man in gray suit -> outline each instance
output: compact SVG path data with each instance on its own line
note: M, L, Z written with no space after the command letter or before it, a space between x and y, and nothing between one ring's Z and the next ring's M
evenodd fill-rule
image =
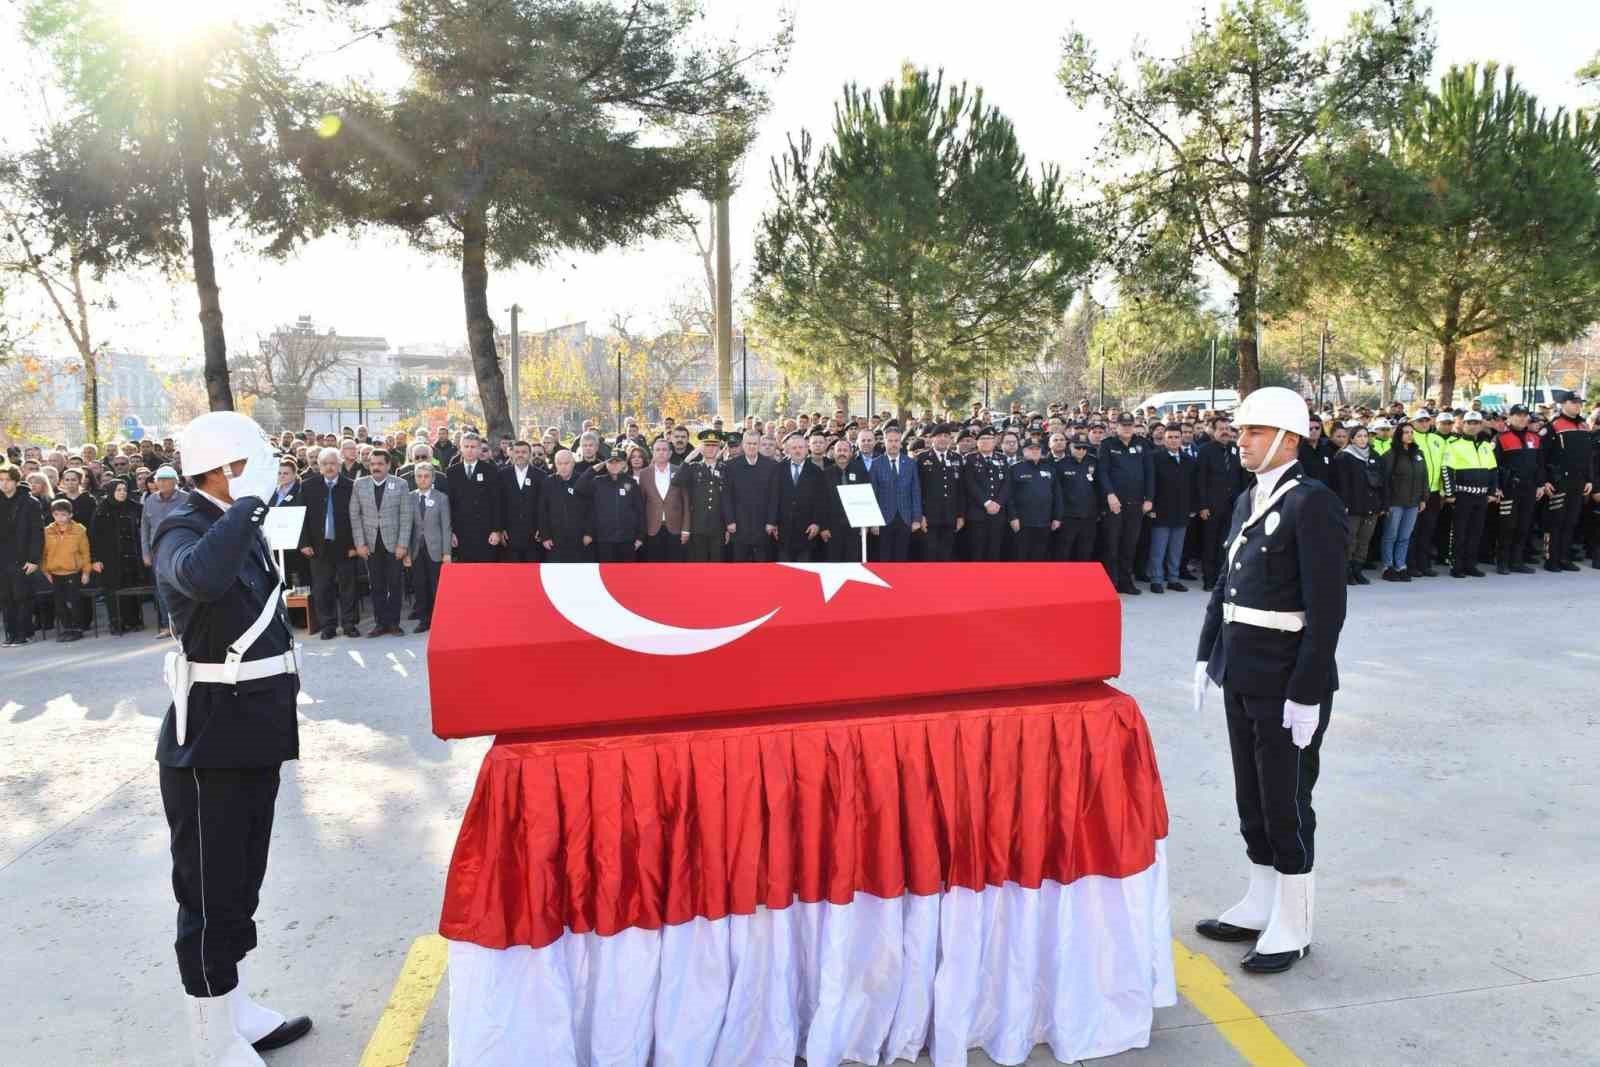
M409 506L409 493L405 482L389 474L389 456L385 449L374 449L369 459L370 474L356 480L350 499L351 530L357 556L366 560L375 622L367 637L378 637L387 633L402 634L400 615L403 598L403 564L408 554L414 513Z
M409 553L404 565L412 570L415 609L419 623L414 632L421 633L429 630L442 563L451 562L451 515L448 495L434 488L435 472L429 461L416 462L413 473L418 486L408 499L408 507L413 515Z

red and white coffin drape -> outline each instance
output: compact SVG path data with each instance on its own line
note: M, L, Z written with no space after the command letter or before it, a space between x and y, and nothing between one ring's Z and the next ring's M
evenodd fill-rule
M997 1063L1018 1064L1042 1041L1064 1062L1147 1045L1154 1008L1175 1002L1164 853L1167 813L1149 734L1132 698L1097 683L876 704L852 715L801 723L754 722L594 739L498 743L486 757L452 860L440 929L450 944L450 1052L455 1065L735 1067L890 1063L928 1050L938 1067L965 1065L968 1048L983 1048Z

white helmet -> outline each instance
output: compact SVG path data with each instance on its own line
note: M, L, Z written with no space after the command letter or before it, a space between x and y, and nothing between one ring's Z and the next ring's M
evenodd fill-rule
M1280 387L1263 387L1249 394L1232 413L1232 421L1236 427L1256 426L1273 428L1295 434L1302 439L1309 437L1309 416L1304 399L1292 390Z
M263 434L259 426L249 417L233 411L212 411L191 420L179 437L180 452L185 471L192 477L256 455L264 446Z

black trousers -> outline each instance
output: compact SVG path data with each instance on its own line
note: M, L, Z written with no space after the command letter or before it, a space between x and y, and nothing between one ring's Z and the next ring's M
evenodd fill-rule
M403 562L397 559L382 543L371 549L366 561L375 624L380 627L399 627L403 602Z
M1225 509L1211 509L1210 518L1201 522L1201 536L1200 555L1203 583L1208 586L1215 584L1225 561L1227 536L1231 528L1232 506Z
M1414 574L1433 568L1434 556L1434 541L1442 507L1441 496L1431 492L1427 499L1427 506L1418 513L1409 546L1407 565L1408 573Z
M78 573L54 575L51 584L57 632L67 630L80 630L84 628L80 607L82 583L81 577Z
M324 541L316 550L311 560L312 586L312 599L324 632L335 629L336 621L346 629L354 628L358 620L356 589L356 560L340 553L334 542Z
M952 562L955 558L955 530L953 524L948 526L928 527L923 537L924 561L929 562Z
M591 562L595 560L594 548L583 544L581 534L576 536L551 538L554 547L546 550L545 562L558 563Z
M739 563L760 562L770 562L773 558L773 552L774 544L769 537L759 542L748 542L734 541L732 548L733 562Z
M686 547L682 544L680 535L673 533L665 525L646 539L645 554L648 562L657 563L673 563L682 561Z
M720 533L692 533L687 548L687 562L696 563L711 563L722 562L723 556L724 534Z
M32 635L32 578L22 572L22 562L11 560L0 564L0 612L3 616L4 635L7 641L25 641Z
M173 865L172 884L178 906L175 948L181 980L188 995L199 997L221 996L238 984L237 964L257 943L254 917L266 866L281 768L274 767L230 769L160 767L160 789L169 829Z
M483 563L496 562L499 555L499 548L488 543L489 530L467 530L459 529L455 531L458 544L452 551L452 561L460 563Z
M1047 527L1031 527L1025 526L1016 532L1017 550L1017 560L1024 562L1050 562L1050 543L1052 531Z
M530 540L522 543L502 545L501 550L501 558L503 562L514 563L531 563L540 562L542 555L542 547Z
M1115 584L1121 586L1133 584L1135 557L1143 528L1142 501L1122 500L1120 514L1106 513L1104 522L1106 562L1107 568Z
M1052 536L1053 547L1052 556L1057 562L1087 562L1093 560L1098 524L1097 518L1067 518L1062 520L1061 526Z
M793 537L780 539L777 546L777 560L784 562L809 562L813 560L815 540L804 537L803 529L797 536Z
M859 530L851 527L830 530L830 539L824 543L824 562L861 562L861 536Z
M969 518L966 524L969 540L970 559L974 562L993 562L1002 560L1005 546L1004 535L1010 531L1003 513L994 515L985 514L976 518Z
M881 528L879 540L879 560L886 563L907 562L909 558L911 533L910 528L903 518L898 515Z
M1463 573L1478 566L1478 554L1484 526L1487 519L1488 495L1473 495L1459 493L1455 498L1452 533L1451 573Z
M1547 512L1547 524L1550 534L1550 553L1547 561L1560 565L1570 562L1571 549L1579 527L1584 507L1583 482L1566 481L1555 484L1556 497L1552 498L1560 501L1560 507L1551 506Z
M420 543L410 569L413 581L414 607L419 622L423 625L430 625L436 598L442 564L430 557L425 541Z
M1311 796L1320 771L1320 747L1330 720L1332 696L1321 704L1319 724L1309 745L1303 749L1294 746L1290 729L1282 727L1283 699L1240 695L1224 686L1224 704L1233 767L1239 825L1251 863L1271 867L1283 874L1304 874L1313 871L1316 819Z
M632 541L626 542L597 542L595 546L597 561L601 563L630 563L636 561L635 550Z
M1504 497L1499 505L1497 551L1497 561L1503 565L1521 564L1525 545L1531 534L1534 515L1536 508L1535 487L1518 489Z

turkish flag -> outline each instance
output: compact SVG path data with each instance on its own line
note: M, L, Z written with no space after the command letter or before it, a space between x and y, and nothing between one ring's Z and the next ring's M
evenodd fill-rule
M1120 607L1099 564L829 564L725 565L569 564L448 565L444 570L428 650L434 733L444 739L486 734L583 732L741 715L765 722L808 712L833 716L879 700L1101 680L1120 673Z

